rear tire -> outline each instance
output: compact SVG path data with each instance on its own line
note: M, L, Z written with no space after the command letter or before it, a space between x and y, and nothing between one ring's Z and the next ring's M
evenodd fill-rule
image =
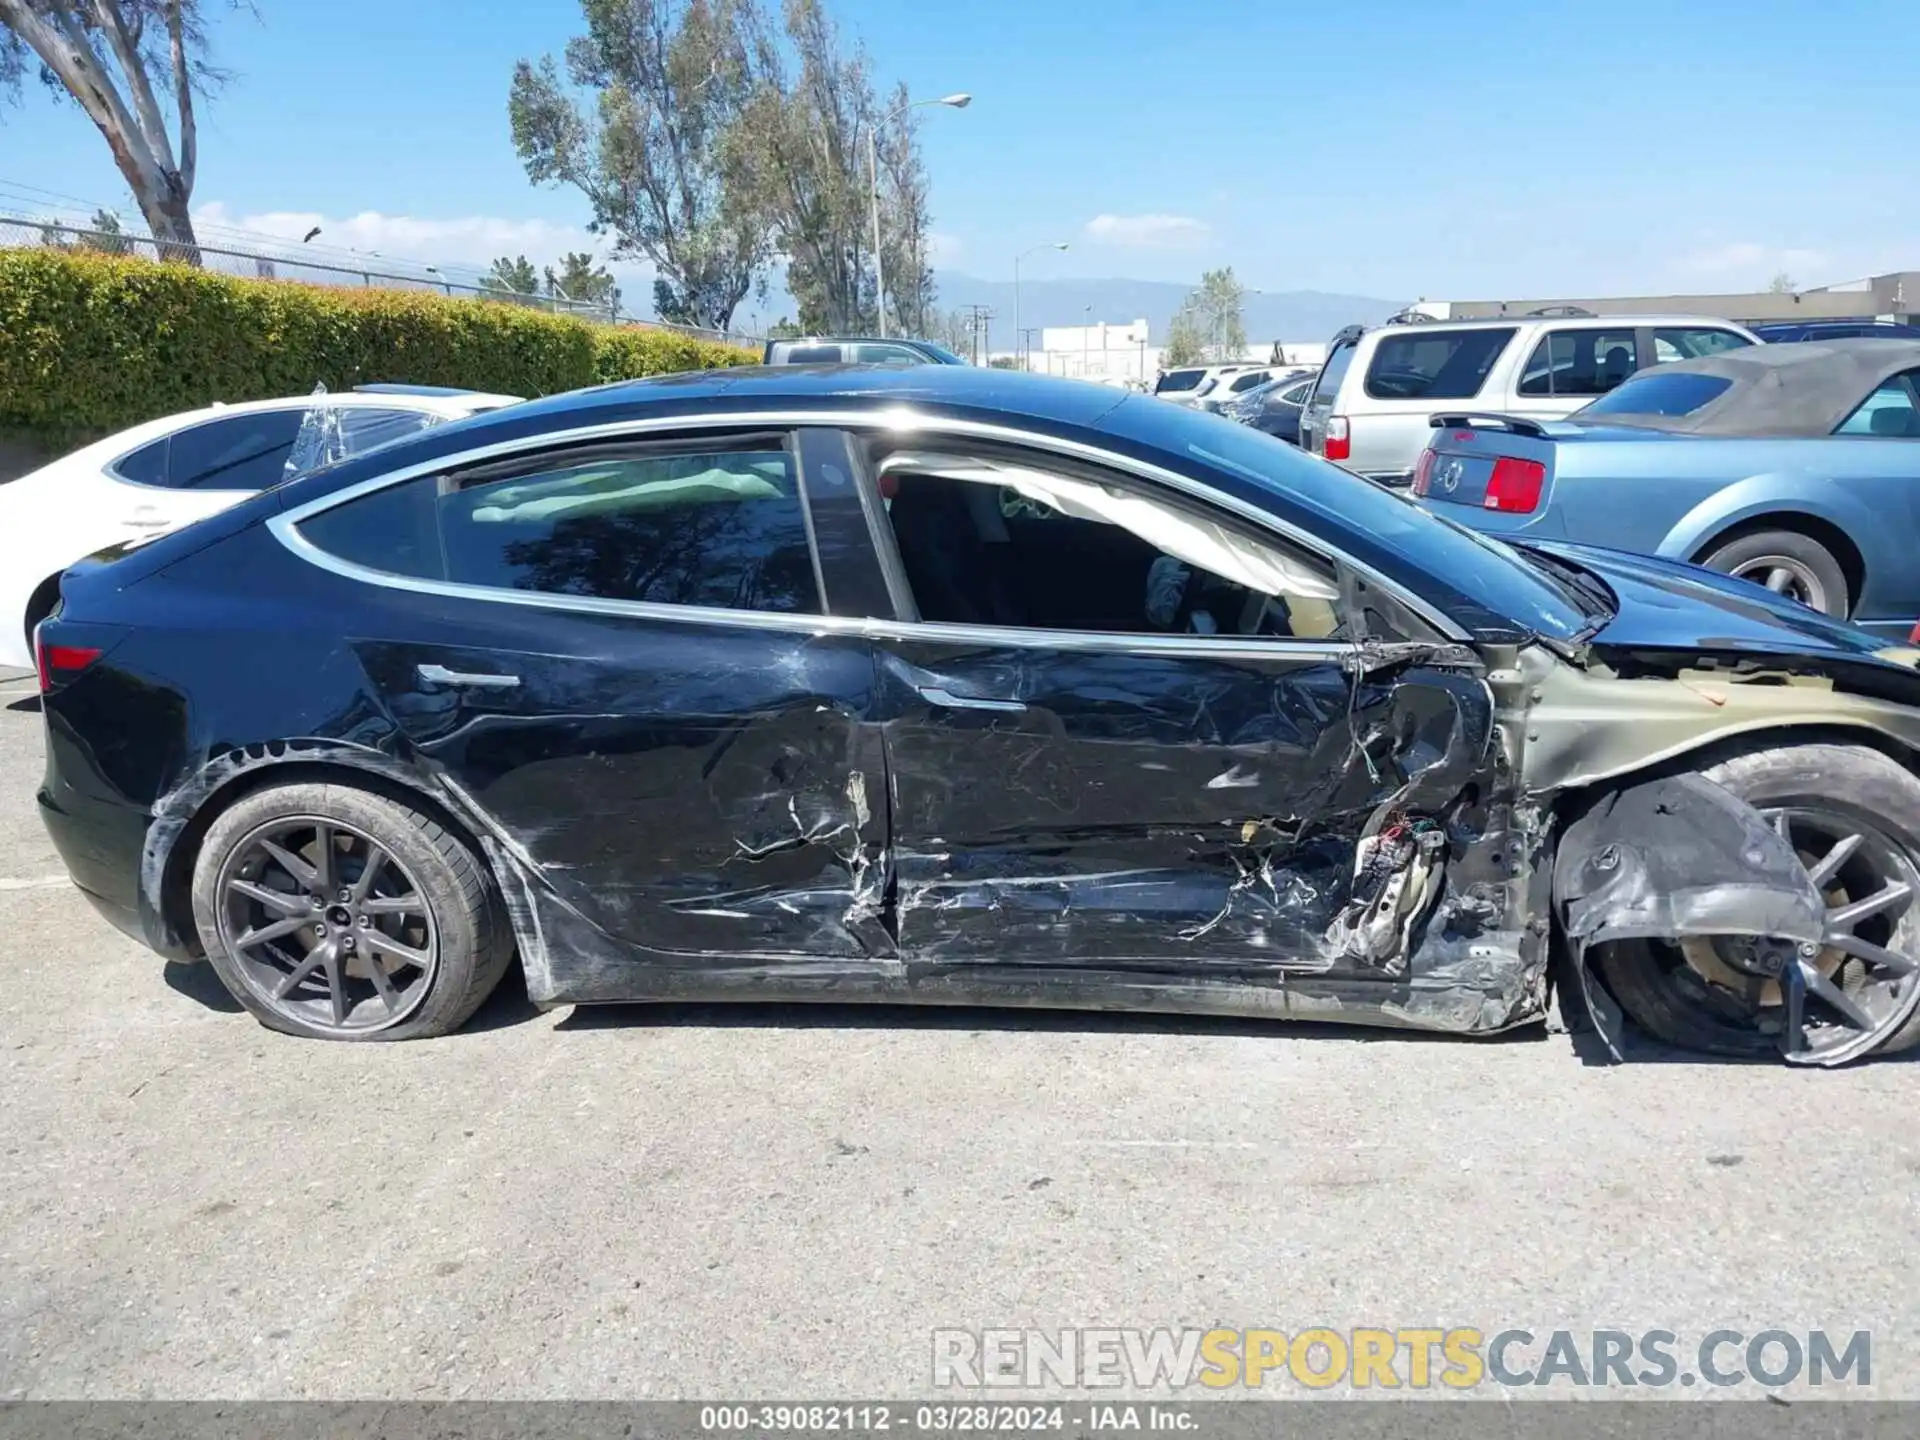
M1752 532L1719 546L1701 561L1708 568L1744 578L1829 616L1844 619L1851 613L1851 598L1846 573L1834 555L1818 541L1798 531L1777 529Z
M1920 955L1920 779L1881 752L1852 745L1810 744L1755 751L1735 756L1700 772L1755 808L1790 816L1789 830L1804 859L1814 858L1820 834L1872 834L1873 841L1859 843L1847 865L1820 885L1831 905L1860 899L1888 884L1907 884L1913 892L1903 901L1849 927L1852 933L1909 959ZM1778 1003L1758 1008L1704 977L1679 945L1631 939L1595 947L1592 962L1608 990L1641 1029L1670 1044L1711 1054L1754 1057L1777 1054L1783 1012ZM1850 998L1883 1011L1920 981L1920 974L1896 979L1855 958L1825 949L1817 963ZM1889 1054L1920 1044L1920 1010L1870 1053ZM1743 977L1709 957L1707 965L1735 982ZM1877 850L1883 859L1868 863Z
M196 929L206 954L227 990L263 1024L286 1033L332 1040L389 1041L445 1035L465 1022L496 987L513 958L513 935L490 872L465 841L430 815L394 799L344 784L298 783L268 787L243 797L213 821L196 858L191 890Z

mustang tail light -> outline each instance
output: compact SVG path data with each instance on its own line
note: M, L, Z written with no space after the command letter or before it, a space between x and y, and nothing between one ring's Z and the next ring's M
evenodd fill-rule
M1351 457L1351 441L1350 422L1347 417L1335 415L1327 418L1323 439L1323 457L1330 461L1345 461Z
M1429 494L1431 474L1435 459L1435 452L1429 448L1421 452L1414 469L1411 482L1411 493L1417 497L1425 497Z
M1483 504L1485 509L1514 513L1530 513L1538 506L1546 475L1545 466L1539 462L1510 457L1501 457L1496 461L1486 488Z
M1916 623L1909 636L1909 645L1920 646L1920 623Z
M98 660L103 652L97 647L54 644L47 643L36 629L35 649L39 691L43 694L51 692L56 684L65 682Z

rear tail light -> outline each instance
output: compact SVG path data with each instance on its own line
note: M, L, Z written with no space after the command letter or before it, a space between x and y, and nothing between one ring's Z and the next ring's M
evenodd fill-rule
M1335 415L1327 418L1323 441L1323 456L1330 461L1343 461L1349 459L1351 454L1350 422L1347 417Z
M57 683L64 683L96 661L103 653L100 648L46 643L36 629L35 648L39 688L42 695L51 692Z
M1920 646L1920 623L1916 623L1909 636L1909 645Z
M1416 463L1411 482L1411 493L1417 497L1425 497L1429 494L1431 473L1436 455L1430 448L1422 451Z
M1485 509L1516 513L1530 513L1537 507L1545 481L1546 471L1543 463L1511 457L1501 457L1496 461L1489 479L1483 503Z

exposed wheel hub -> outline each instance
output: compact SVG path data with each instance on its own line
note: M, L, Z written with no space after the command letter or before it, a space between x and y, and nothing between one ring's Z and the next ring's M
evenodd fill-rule
M1823 944L1801 944L1765 937L1689 938L1679 946L1688 967L1704 980L1744 1002L1762 1029L1777 1034L1784 1054L1792 1061L1834 1063L1868 1053L1907 1020L1920 984L1920 964L1913 957L1920 930L1912 913L1920 885L1920 869L1904 847L1876 828L1823 807L1763 808L1774 829L1793 846L1828 905Z

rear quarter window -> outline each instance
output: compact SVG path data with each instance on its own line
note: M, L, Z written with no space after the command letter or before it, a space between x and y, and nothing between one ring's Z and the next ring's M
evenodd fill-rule
M1384 337L1375 350L1366 377L1366 394L1377 399L1469 399L1478 395L1492 367L1516 333L1513 329L1484 329L1434 332L1424 326Z
M1574 418L1581 420L1614 416L1683 416L1698 410L1730 389L1733 382L1723 377L1692 373L1674 373L1654 370L1635 377L1581 409Z
M1348 342L1337 347L1330 353L1310 393L1315 400L1325 400L1331 404L1335 400L1341 385L1352 363L1358 342Z

